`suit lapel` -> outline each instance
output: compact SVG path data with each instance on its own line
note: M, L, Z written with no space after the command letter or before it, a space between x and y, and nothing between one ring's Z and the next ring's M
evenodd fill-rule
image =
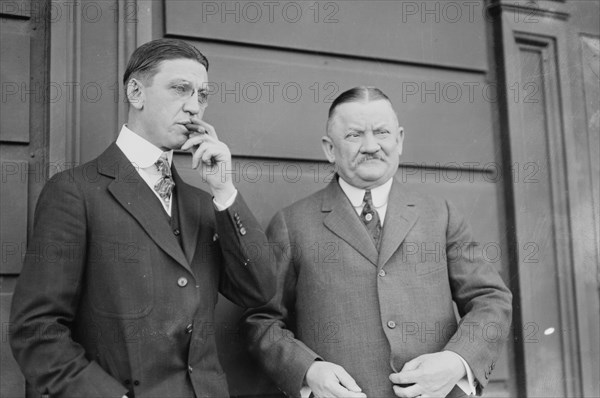
M350 202L335 179L328 186L323 200L322 211L330 213L324 218L324 223L327 228L345 241L362 255L375 265L377 265L378 252L367 230L360 220Z
M183 249L188 262L191 263L195 253L201 224L202 224L200 208L201 204L200 199L193 188L182 180L173 163L172 168L172 173L175 184L175 188L176 192L175 197L177 201L179 212L179 219Z
M119 148L113 143L98 159L99 172L114 179L108 186L108 190L113 196L138 222L155 243L170 256L191 272L189 264L179 243L173 233L161 203Z
M396 179L393 182L388 201L388 205L385 218L381 244L378 263L378 268L383 267L386 263L397 250L418 218L418 215L415 209L416 204L402 188L401 182Z

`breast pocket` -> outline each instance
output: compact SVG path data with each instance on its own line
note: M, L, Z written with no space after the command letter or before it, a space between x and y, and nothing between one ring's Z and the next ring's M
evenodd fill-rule
M446 264L434 263L436 264L423 264L417 265L416 270L416 279L419 285L430 286L436 286L448 282L448 277L447 268Z
M101 238L92 240L88 248L88 265L86 271L86 286L91 302L91 306L98 314L108 317L124 319L133 319L145 316L152 310L154 299L154 282L151 255L149 248L137 241L126 242Z

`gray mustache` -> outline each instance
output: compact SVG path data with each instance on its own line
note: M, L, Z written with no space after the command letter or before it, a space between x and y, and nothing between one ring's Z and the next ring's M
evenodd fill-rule
M382 157L378 156L374 155L376 156L364 156L360 158L359 158L357 163L360 164L366 161L371 160L384 160Z

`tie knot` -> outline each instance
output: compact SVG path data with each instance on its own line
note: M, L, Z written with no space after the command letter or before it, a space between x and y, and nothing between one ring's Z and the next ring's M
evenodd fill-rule
M372 196L370 189L366 189L363 201L364 204L370 206L368 207L373 207Z
M160 172L163 177L171 176L171 172L166 152L165 154L164 152L155 163L156 166L158 171Z

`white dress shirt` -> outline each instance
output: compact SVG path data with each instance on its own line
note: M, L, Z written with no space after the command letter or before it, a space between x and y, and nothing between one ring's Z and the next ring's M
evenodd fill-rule
M165 203L154 188L155 185L162 176L155 164L157 160L161 157L163 151L124 125L120 132L116 142L117 145L136 169L140 176L147 184L159 200L168 214L171 215L171 205L174 199L174 195L169 202ZM219 211L223 211L233 204L237 196L237 189L232 196L223 204L217 203L213 198L213 202ZM173 154L173 149L166 152L169 168L172 164Z
M378 213L381 226L383 226L387 209L389 193L390 193L393 180L393 178L379 186L371 189L371 191L373 206ZM339 180L339 184L359 216L362 212L364 205L363 201L366 190L354 187L340 177Z
M116 142L117 145L135 168L141 177L147 184L155 195L160 201L167 213L171 216L171 206L172 200L165 203L154 188L155 184L162 178L162 174L158 169L155 164L163 153L163 151L142 137L132 131L124 125L120 132ZM171 150L166 152L169 168L172 165L173 151Z
M373 205L378 213L381 226L383 226L387 210L389 194L393 183L393 178L390 178L387 182L371 190ZM343 191L350 201L356 212L359 217L362 212L364 206L363 202L366 189L357 188L351 185L340 177L338 181ZM470 367L464 359L457 353L465 368L467 375L456 384L468 395L476 395L476 389L474 383L474 376Z

